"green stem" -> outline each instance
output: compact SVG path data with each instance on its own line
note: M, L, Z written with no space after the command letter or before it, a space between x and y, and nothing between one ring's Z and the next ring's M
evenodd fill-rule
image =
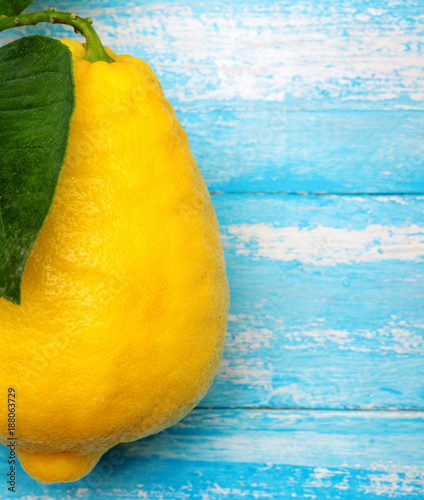
M80 32L86 38L87 46L87 50L85 59L91 62L104 61L110 63L114 61L106 52L96 32L91 25L92 21L90 18L84 19L76 15L62 12L56 12L53 7L45 11L23 14L11 17L4 16L0 16L0 32L7 29L14 28L19 26L36 25L40 22L48 22L51 24L63 24L73 26L76 33Z

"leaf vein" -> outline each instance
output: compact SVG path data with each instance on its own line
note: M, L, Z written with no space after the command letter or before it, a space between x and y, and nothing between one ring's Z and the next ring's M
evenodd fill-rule
M26 76L21 77L8 80L1 80L0 78L0 85L4 83L9 83L27 79L39 76L43 76L51 74L61 74L66 76L66 77L70 76L65 72L57 71L44 71L46 72L42 72L33 74Z

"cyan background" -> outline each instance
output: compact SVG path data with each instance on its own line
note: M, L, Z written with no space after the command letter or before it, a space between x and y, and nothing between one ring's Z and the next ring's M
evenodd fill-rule
M424 495L424 6L421 0L271 0L151 1L107 0L35 1L31 10L51 7L92 17L104 43L119 53L129 53L146 60L154 69L188 133L191 147L211 192L221 226L232 296L227 344L224 359L211 391L195 410L177 426L142 441L118 446L114 456L107 454L91 475L76 483L47 486L36 483L19 468L16 495L6 493L6 448L0 450L0 497L24 500L125 498L188 500L231 499L423 499ZM72 30L50 25L2 33L1 43L29 33L73 36Z

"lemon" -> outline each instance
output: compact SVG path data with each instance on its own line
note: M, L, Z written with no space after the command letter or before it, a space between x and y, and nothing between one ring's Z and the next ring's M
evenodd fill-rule
M9 387L16 390L17 454L24 469L37 480L46 483L77 480L90 472L102 455L115 444L143 438L178 422L201 400L212 383L222 355L229 303L229 294L218 224L208 191L189 148L187 137L151 68L140 59L107 51L116 62L86 62L84 46L75 41L63 40L73 54L76 101L67 154L52 208L28 261L22 283L22 305L18 306L0 298L0 372L1 392L6 399ZM0 440L7 444L8 411L5 403L0 405Z

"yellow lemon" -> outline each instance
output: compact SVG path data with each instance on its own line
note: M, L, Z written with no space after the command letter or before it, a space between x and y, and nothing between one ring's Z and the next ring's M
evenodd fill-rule
M74 481L87 474L106 451L118 443L135 440L157 432L176 423L198 403L210 386L221 358L228 314L229 294L218 224L208 191L190 151L187 138L155 75L146 63L134 57L108 52L116 62L86 62L84 46L77 42L64 40L73 54L76 106L72 121L68 151L52 208L28 261L22 284L22 305L18 306L0 298L0 389L4 400L10 387L16 390L17 452L20 462L29 474L41 482ZM0 406L0 440L7 444L8 407L3 402Z

